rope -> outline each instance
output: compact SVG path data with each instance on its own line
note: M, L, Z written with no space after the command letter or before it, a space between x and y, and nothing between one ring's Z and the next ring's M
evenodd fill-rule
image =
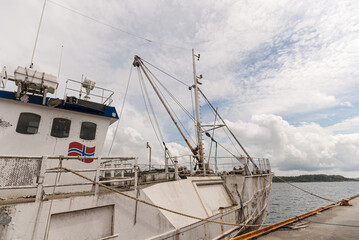
M338 202L327 198L325 198L310 192L299 187L281 178L277 176L273 176L284 182L298 189L311 195L316 197L330 202L336 203Z
M349 227L355 227L359 228L359 225L353 225L343 224L331 223L319 222L315 221L311 221L303 219L297 218L301 221L305 221L311 223L321 224L326 225L338 226Z
M190 87L189 85L184 82L173 76L161 69L155 66L142 58L141 58L142 60L158 70L168 76L182 84L186 86L186 87Z
M182 127L182 128L193 142L195 142L194 141L191 135L185 127L184 125L173 109L171 105L168 101L163 93L156 83L156 80L162 87L177 104L183 111L188 116L193 120L194 119L191 115L185 108L171 93L156 77L143 63L143 66L149 73L151 77L153 83L156 87L158 91L169 108L172 112L172 113L177 120L177 121Z
M261 229L264 224L267 217L268 212L269 208L270 199L271 195L271 189L272 181L270 181L269 192L267 204L265 215L264 217L261 225L263 225L260 227ZM272 174L270 171L270 177L271 179L271 174Z
M165 151L165 150L162 144L164 142L163 139L160 129L159 132L161 135L161 141L160 139L157 132L152 120L152 118L151 118L147 104L146 97L144 93L143 86L142 87L143 83L144 85L141 73L139 69L137 69L139 77L139 82L142 95L144 103L146 110L148 116L153 129L157 139L161 148Z
M263 225L261 224L240 224L224 222L193 216L188 214L182 213L163 207L157 205L140 199L127 194L120 191L116 189L112 188L94 180L93 180L70 169L60 166L60 167L49 169L50 170L64 170L72 173L78 176L102 187L126 197L136 201L140 202L149 206L163 210L169 212L182 216L202 221L219 224L231 226L244 227L242 226L249 227L258 227ZM272 225L270 224L263 224L266 225Z
M167 46L176 48L184 50L189 50L189 49L182 47L157 41L152 40L132 33L111 25L107 23L100 21L95 18L89 16L76 10L63 5L51 0L46 0L49 2L57 6L67 10L78 15L91 20L105 26L117 31L127 34L135 38L137 38L145 41L149 43L155 43L161 45L167 45Z
M123 102L120 113L119 117L115 131L115 133L111 144L110 147L108 154L109 157L110 154L112 149L116 136L119 124L121 120L122 115L125 103L127 95L130 82L132 73L133 66L131 66L129 77L126 88L124 97Z
M189 112L171 92L163 85L153 73L149 70L147 66L143 64L144 68L149 72L153 79L155 79L162 87L168 94L177 104L183 111L185 113L186 113L189 118L191 118L192 121L195 121L193 116ZM163 98L164 98L164 94L161 92L159 88L155 82L156 81L153 81L157 88L160 92ZM169 105L168 101L166 99L167 104ZM172 108L171 109L173 112Z

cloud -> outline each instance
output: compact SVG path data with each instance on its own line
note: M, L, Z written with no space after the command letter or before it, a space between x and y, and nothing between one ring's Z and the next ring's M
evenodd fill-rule
M357 152L358 114L356 110L358 104L359 50L359 2L342 0L298 1L268 1L264 0L246 1L87 1L52 0L47 3L34 61L37 69L56 75L59 67L61 45L64 45L60 78L60 90L68 78L79 80L83 74L97 80L97 85L115 90L114 105L120 110L134 55L138 55L189 85L193 84L191 49L195 48L196 53L201 53L201 58L197 65L197 75L203 74L201 89L231 124L251 154L270 157L277 171L347 171L358 168L355 159ZM14 0L3 2L0 11L3 21L2 32L6 33L0 40L0 61L10 72L19 65L29 66L42 7L43 1L30 1ZM134 69L125 107L112 154L140 156L141 161L147 162L146 141L153 147L154 162L163 163L163 151L154 134L144 106L137 77ZM186 154L181 138L175 137L176 129L170 127L171 122L157 99L152 101L166 141L175 154ZM163 83L188 110L193 106L188 86L182 86L154 70ZM108 150L116 125L112 125L105 145L104 154ZM194 125L184 119L185 114L177 114L185 126L192 130ZM96 22L55 4L54 2L75 10L96 20ZM206 122L213 121L213 117L204 111L203 116L211 116ZM155 94L148 87L151 98ZM180 109L172 103L174 110ZM224 138L224 133L216 136ZM59 97L64 91L59 90Z
M354 132L358 133L359 131L359 117L356 117L352 118L343 120L345 121L340 122L326 128L336 133L344 133L348 134Z
M359 153L359 134L334 134L330 128L324 128L317 124L313 123L303 123L299 126L293 126L278 116L261 114L263 115L254 115L249 122L236 121L228 123L235 133L247 148L248 152L257 157L266 157L271 159L272 167L282 172L289 171L305 171L309 172L318 171L323 171L323 172L335 170L340 171L354 171L357 175L359 171L359 164L357 160Z

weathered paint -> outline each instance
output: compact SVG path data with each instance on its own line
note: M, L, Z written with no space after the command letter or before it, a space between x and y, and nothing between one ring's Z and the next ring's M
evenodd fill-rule
M61 214L72 213L75 211L81 211L91 219L93 218L91 210L100 207L113 206L113 230L111 234L119 234L113 239L162 239L166 237L169 239L198 239L206 237L206 239L215 239L224 232L239 231L236 227L204 222L198 221L187 220L183 217L177 218L166 212L140 203L138 204L136 225L134 223L135 201L114 193L101 193L97 198L95 195L65 197L58 199L29 203L13 204L13 212L9 215L12 219L7 228L3 230L0 236L1 239L30 239L34 231L34 239L43 239L47 231L55 234L56 230L50 230L57 225L51 224L52 219ZM206 213L198 199L199 197L194 190L183 191L188 187L194 189L193 182L203 179L203 177L162 183L146 187L140 190L139 198L151 202L161 205L166 204L168 208L182 211L192 215L201 214L206 218ZM242 210L239 204L231 208L225 209L220 213L210 216L210 219L228 222L239 222L238 216ZM253 220L260 218L265 207L266 199L258 202L258 210L250 209L247 218L253 213ZM170 188L174 188L191 200L192 204L185 200L183 204L176 201L172 191L166 193ZM243 179L255 188L258 184L260 186L258 178L243 178L239 176L232 175L225 178ZM108 214L98 214L96 220L108 221ZM251 202L255 199L249 195L243 201L251 208ZM218 177L207 177L203 180L218 182ZM264 190L256 189L254 194L262 196ZM108 233L108 228L98 225L98 228L103 230L103 233ZM268 176L258 177L264 182L268 181ZM202 193L201 197L210 197L211 193ZM137 195L135 191L128 191L133 196ZM230 192L235 192L235 190L228 186ZM162 192L157 197L155 191ZM48 220L50 223L50 228L46 225ZM41 204L37 212L37 204ZM38 221L34 222L38 213ZM225 179L225 181L233 182L231 180ZM57 235L53 235L55 240ZM181 223L185 220L186 224Z

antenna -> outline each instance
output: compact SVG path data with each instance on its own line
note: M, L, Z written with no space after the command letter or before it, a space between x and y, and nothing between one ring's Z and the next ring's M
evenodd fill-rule
M62 61L63 47L65 46L61 45L61 50L59 63L58 72L58 76L57 74L58 79L59 79L61 67Z
M44 13L45 7L47 0L44 0L43 8L42 11L39 24L37 33L36 37L33 51L31 60L30 65L29 67L32 68L33 66L33 61L35 53L36 48L39 35L40 30L43 17Z
M61 46L60 60L59 60L58 75L57 76L58 80L59 80L61 68L62 62L63 47L63 43ZM55 97L56 99L57 94L57 90L56 89Z

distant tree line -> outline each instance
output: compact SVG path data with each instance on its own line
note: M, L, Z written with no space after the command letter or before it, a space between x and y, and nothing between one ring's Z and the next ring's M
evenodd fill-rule
M340 175L330 175L320 174L316 174L314 175L310 175L290 176L278 176L288 182L335 182L354 181L359 181L359 179L350 178L346 178ZM277 178L274 175L273 180L273 182L284 182Z

